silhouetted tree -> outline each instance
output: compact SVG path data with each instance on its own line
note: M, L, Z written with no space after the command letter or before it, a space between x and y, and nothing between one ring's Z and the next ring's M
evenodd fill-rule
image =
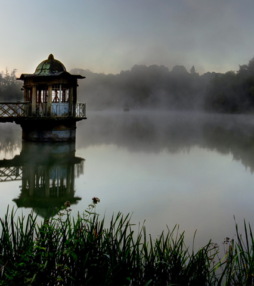
M5 72L5 73L0 74L0 100L3 101L21 101L22 99L22 93L21 91L22 83L16 80L16 69L13 69L10 74L7 68Z
M247 112L254 112L254 58L249 61L248 65L244 64L239 66L239 69L236 73L232 71L220 75L216 77L208 84L207 89L205 100L205 106L206 110L224 112L236 112L240 113Z
M197 73L196 72L194 65L193 65L191 69L190 68L190 73L193 74Z
M249 61L248 66L248 70L250 73L254 73L254 58L253 58Z

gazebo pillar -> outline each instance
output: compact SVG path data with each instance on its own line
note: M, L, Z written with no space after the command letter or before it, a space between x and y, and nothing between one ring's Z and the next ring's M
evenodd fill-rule
M24 102L27 102L28 100L28 91L26 87L24 87Z
M36 97L37 89L35 85L32 87L32 105L31 103L32 107L32 114L36 114Z
M69 99L70 113L71 116L74 116L74 111L73 96L73 88L74 87L70 86L69 91Z
M48 116L51 116L52 100L52 85L48 85L48 95L47 110Z

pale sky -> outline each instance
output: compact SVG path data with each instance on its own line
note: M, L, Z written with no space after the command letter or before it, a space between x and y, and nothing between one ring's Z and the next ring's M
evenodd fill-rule
M1 50L0 71L16 68L18 73L33 73L37 65L48 57L49 53L54 53L55 58L63 62L68 71L74 68L89 69L94 72L113 73L118 73L122 70L130 70L135 64L154 65L165 65L171 70L175 64L184 65L189 71L193 64L200 74L208 71L225 72L229 70L238 70L240 64L246 64L254 55L254 0L248 0L89 0L21 0L0 0L0 20Z

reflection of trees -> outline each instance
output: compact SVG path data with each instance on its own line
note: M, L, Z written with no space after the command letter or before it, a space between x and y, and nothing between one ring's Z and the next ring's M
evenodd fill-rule
M213 125L208 123L204 128L204 136L205 144L204 142L205 147L216 151L223 154L232 154L234 159L235 160L240 161L247 168L249 167L252 173L254 170L254 127L252 132L247 132L240 128L240 126L236 126L232 129L226 129L220 126Z
M180 115L163 113L165 114L147 113L136 114L130 113L126 114L112 114L102 115L95 113L97 114L89 117L89 124L84 124L77 138L77 146L78 148L83 146L105 144L114 144L128 148L128 150L135 152L146 152L159 153L162 149L166 149L170 152L174 153L190 147L198 140L196 136L200 137L201 128L200 124L197 124L195 117L191 117L183 113ZM85 138L81 138L83 134Z
M0 134L1 132L0 141L0 151L5 152L3 153L8 153L12 154L13 152L19 148L21 148L21 130L20 126L17 125L12 123L4 123L0 124Z
M18 142L8 141L7 140L3 142L0 142L0 149L2 152L3 150L5 154L8 153L13 154L13 152L19 148L20 148L20 144L18 144L22 142Z
M107 144L115 144L126 148L132 152L141 152L156 153L160 152L164 149L171 153L186 151L195 146L215 150L220 153L225 154L232 154L235 160L241 161L244 166L249 167L253 172L254 168L254 122L251 116L216 115L181 113L164 113L160 114L152 113L143 113L136 114L132 112L128 114L124 113L106 114L95 113L89 117L89 124L85 124L79 134L77 144L80 148L84 146Z
M64 143L58 144L23 142L22 150L20 155L16 156L11 160L0 160L0 181L20 180L22 181L21 192L18 198L14 200L18 207L33 208L36 212L42 216L48 216L55 212L55 208L59 208L63 205L65 201L70 201L71 204L77 204L81 198L75 196L75 186L74 182L76 177L83 173L83 166L84 160L81 158L75 157L75 143Z

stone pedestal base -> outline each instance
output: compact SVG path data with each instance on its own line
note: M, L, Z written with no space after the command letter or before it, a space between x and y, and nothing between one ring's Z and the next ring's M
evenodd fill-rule
M22 138L24 141L43 142L60 142L75 141L76 133L76 122L71 122L45 121L43 122L29 122L25 122L21 124L22 130Z

